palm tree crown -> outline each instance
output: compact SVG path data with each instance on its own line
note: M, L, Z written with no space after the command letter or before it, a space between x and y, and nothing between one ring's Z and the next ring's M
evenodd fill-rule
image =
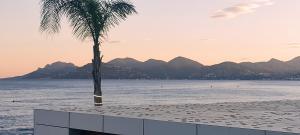
M129 1L121 0L41 0L42 7L41 16L41 22L40 27L41 31L44 31L50 33L54 33L59 32L61 26L60 24L62 16L66 16L70 23L73 28L73 32L78 38L83 39L88 38L86 37L93 38L94 42L98 42L100 37L103 37L111 27L118 25L121 20L126 20L127 16L136 13L135 7Z

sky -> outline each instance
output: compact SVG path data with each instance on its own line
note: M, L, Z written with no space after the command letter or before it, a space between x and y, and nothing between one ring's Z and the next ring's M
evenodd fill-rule
M142 61L152 58L167 61L177 56L183 56L197 61L203 64L208 65L216 64L225 61L241 62L248 61L252 62L263 61L267 61L272 58L286 61L300 55L300 0L135 0L133 1L139 13L130 17L118 26L110 30L107 36L103 41L101 49L104 55L104 61L108 61L116 58L121 58L130 57ZM63 25L59 34L51 35L44 34L39 31L40 11L39 0L0 0L0 78L25 74L45 65L51 63L58 61L71 62L79 66L81 66L91 62L92 54L92 42L89 40L82 41L73 36L72 32L67 20L63 20Z

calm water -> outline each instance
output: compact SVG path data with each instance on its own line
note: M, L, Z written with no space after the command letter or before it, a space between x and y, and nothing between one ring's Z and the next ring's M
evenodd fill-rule
M202 104L206 103L229 102L266 101L273 100L296 99L300 100L300 82L294 81L184 81L180 80L176 81L140 80L104 80L103 85L104 99L105 105L134 105L157 104L183 104L198 103ZM89 80L56 80L48 81L0 81L0 134L21 134L23 135L32 134L32 113L33 108L58 106L62 107L67 106L81 106L92 105L92 82Z

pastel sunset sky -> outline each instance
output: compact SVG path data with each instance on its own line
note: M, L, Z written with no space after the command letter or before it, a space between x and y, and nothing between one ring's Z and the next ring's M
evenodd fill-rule
M177 56L183 56L200 62L206 65L216 64L225 61L232 61L236 62L247 61L255 62L258 61L267 61L272 58L276 58L282 60L288 60L300 55L300 0L134 0L133 2L136 6L139 13L138 15L131 16L119 26L111 30L108 36L103 41L102 50L106 61L116 58L131 57L139 60L144 61L150 58L158 59L167 61ZM71 62L80 66L91 62L92 54L92 42L88 40L82 42L74 37L71 32L71 28L65 19L64 21L61 32L55 35L47 35L39 32L40 10L39 0L0 0L0 78L25 74L45 65L57 61Z

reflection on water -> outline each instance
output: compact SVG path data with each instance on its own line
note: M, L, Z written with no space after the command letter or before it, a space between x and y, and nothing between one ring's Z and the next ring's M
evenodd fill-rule
M271 100L300 99L300 82L294 81L207 81L169 80L165 81L157 80L104 80L103 85L104 99L105 105L134 105L157 104L192 104L197 103L204 104L208 103L227 102L268 101ZM0 81L0 134L21 134L23 135L32 134L32 113L34 108L45 107L51 107L55 106L59 107L70 106L82 106L93 105L92 94L92 82L89 80L50 80L34 81Z

